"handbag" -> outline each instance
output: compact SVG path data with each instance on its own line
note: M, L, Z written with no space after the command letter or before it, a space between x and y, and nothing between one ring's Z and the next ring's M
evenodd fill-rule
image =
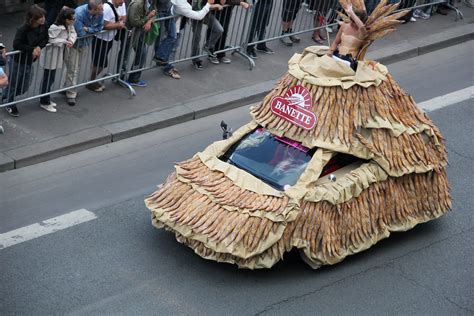
M153 45L156 39L159 35L160 31L160 23L156 22L152 22L150 31L146 33L145 38L145 43L148 45Z

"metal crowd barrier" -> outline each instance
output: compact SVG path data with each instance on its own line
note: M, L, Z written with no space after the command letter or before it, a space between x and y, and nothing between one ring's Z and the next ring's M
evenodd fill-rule
M211 11L212 17L204 19L207 21L197 21L187 20L186 24L178 31L177 42L170 57L169 64L174 64L189 61L195 61L208 56L206 49L209 45L208 41L213 38L213 33L221 34L219 38L215 43L214 47L209 47L218 55L222 53L231 52L238 53L245 58L252 62L251 58L241 53L242 45L245 41L243 29L245 29L249 17L250 9L244 9L241 7L224 6L223 11ZM135 63L142 66L136 68L127 70L128 73L135 73L157 68L153 60L154 50L154 46L148 47L141 47L147 52ZM170 20L176 20L180 16L169 16L155 19L155 23L161 23L160 30L162 30L165 23ZM161 40L168 35L163 32L160 32ZM218 24L206 20L217 19Z
M227 52L238 54L247 60L251 70L255 65L255 61L246 53L249 48L271 41L310 32L324 32L325 41L330 45L328 28L337 26L338 0L255 0L251 8L245 9L240 6L235 7L227 6L221 11L211 11L212 18L202 21L189 21L178 32L176 44L169 59L169 65L190 61L196 61L209 55L205 49L215 34L220 34L219 40L215 41L213 49L215 54L221 55ZM140 29L126 31L125 39L121 41L113 41L108 57L108 63L97 77L92 74L94 57L102 47L94 44L94 35L79 38L75 48L66 49L64 63L51 70L45 64L51 64L57 56L54 52L55 47L50 44L44 49L41 63L37 60L29 67L14 62L15 59L26 57L19 50L7 54L9 62L5 70L9 77L10 86L3 89L1 107L7 106L36 99L60 92L69 94L84 86L101 84L104 80L113 80L129 90L131 96L137 94L129 82L139 78L141 72L158 68L153 58L156 46L145 44L145 33ZM413 10L443 4L456 11L456 20L463 17L461 12L449 3L450 0L443 0L408 7ZM178 19L177 15L154 19L161 24L161 30L165 29L166 23ZM164 32L160 32L161 40L169 35ZM75 56L77 65L71 59L71 55ZM219 23L211 23L210 19L216 19ZM408 3L416 0L404 0Z
M111 79L118 79L123 73L122 66L125 55L124 50L126 45L126 41L120 42L114 41L108 55L108 62L106 66L102 60L96 60L96 64L102 68L101 76L94 79L91 78L93 67L93 59L100 49L105 49L104 45L93 45L95 35L78 38L74 47L70 48L63 47L64 51L63 62L57 60L59 54L63 54L54 44L48 44L42 51L42 56L34 60L30 66L23 62L27 58L26 53L19 51L8 52L6 70L10 85L2 90L0 108L36 99L57 93L63 93L68 94L80 87L105 81ZM128 86L124 81L124 86Z

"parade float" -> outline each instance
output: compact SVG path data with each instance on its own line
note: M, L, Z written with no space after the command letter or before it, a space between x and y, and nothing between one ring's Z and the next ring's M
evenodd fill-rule
M385 66L364 60L365 51L373 41L394 30L404 12L394 12L397 6L382 1L365 22L367 32L358 54L356 70L328 55L328 47L314 46L306 48L302 54L295 54L289 62L289 69L263 101L251 109L252 121L237 130L227 139L215 142L191 158L176 165L175 170L144 202L151 211L152 223L156 228L163 228L175 234L177 240L191 248L202 258L235 264L242 268L270 268L294 248L299 249L303 259L313 268L340 262L347 256L367 249L393 232L407 231L417 225L440 217L450 209L451 203L446 172L447 156L443 138L438 129L424 112L416 106L415 101L394 80ZM353 1L354 7L363 6ZM347 21L350 17L340 14Z

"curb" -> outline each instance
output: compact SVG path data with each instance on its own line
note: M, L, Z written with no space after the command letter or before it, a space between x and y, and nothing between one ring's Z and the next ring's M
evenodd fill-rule
M178 124L208 116L259 101L270 91L278 78L219 94L203 96L185 103L175 105L153 112L133 118L83 130L69 135L62 136L42 142L10 150L0 154L0 172L16 169L75 153L98 146ZM425 54L474 39L474 30L471 23L462 26L414 40L408 40L389 47L383 48L369 53L368 57L385 64L390 64Z

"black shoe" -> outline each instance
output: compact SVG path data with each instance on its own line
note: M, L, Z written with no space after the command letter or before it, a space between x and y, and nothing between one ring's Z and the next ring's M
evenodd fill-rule
M270 55L274 54L274 51L269 48L266 46L261 47L257 46L256 49L257 51Z
M202 70L204 68L202 64L202 61L193 61L192 63L195 69L200 70Z
M67 98L67 104L70 106L75 106L76 104L76 99L74 98Z
M247 54L250 58L255 59L259 58L258 57L254 49L249 49L251 50L247 50Z
M20 117L19 112L17 108L16 105L11 105L13 106L6 106L5 109L10 116L15 117L19 117L19 115Z
M209 48L210 47L204 46L203 49L206 53L207 51L208 57L215 58L217 59L217 55L214 52L214 51Z
M438 7L436 11L436 13L440 14L441 15L448 15L447 9L442 7Z
M164 66L168 64L168 62L162 59L157 57L153 57L153 61L159 66Z

